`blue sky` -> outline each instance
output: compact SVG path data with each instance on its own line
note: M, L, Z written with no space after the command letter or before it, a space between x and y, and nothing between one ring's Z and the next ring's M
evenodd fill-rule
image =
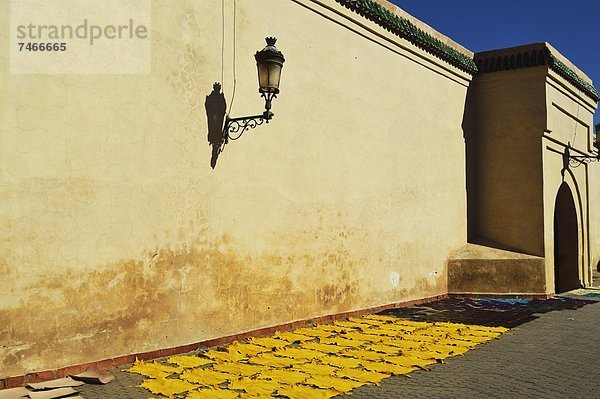
M600 0L575 0L567 1L517 0L498 1L466 0L459 1L435 0L389 0L406 11L474 52L545 41L550 43L560 52L589 76L593 80L596 87L600 89ZM600 112L595 113L595 123L600 123Z

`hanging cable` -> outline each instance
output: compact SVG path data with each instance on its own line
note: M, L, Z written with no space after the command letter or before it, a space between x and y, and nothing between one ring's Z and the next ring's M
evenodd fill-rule
M233 87L231 100L229 108L229 112L226 112L228 116L233 106L235 96L237 83L236 68L236 16L237 0L234 0L233 3Z
M223 89L224 83L224 58L225 36L225 0L222 0L221 14L222 24L222 33L221 54L221 86Z
M577 110L575 124L575 129L572 142L574 147L575 144L575 140L577 135L577 129L579 121L579 113L580 107L578 103L577 106Z

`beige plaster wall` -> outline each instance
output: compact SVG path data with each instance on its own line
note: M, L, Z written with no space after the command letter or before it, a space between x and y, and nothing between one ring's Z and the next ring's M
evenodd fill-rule
M264 36L275 35L286 58L280 96L273 102L274 120L225 147L215 170L211 170L204 100L224 72L224 92L230 104L233 86L233 10L229 2L225 11L225 63L221 65L221 2L152 1L152 72L148 75L10 75L7 30L0 31L0 321L0 376L8 376L193 342L300 319L447 293L445 262L448 252L466 242L465 160L462 122L468 76L362 19L367 31L352 21L359 17L328 0L329 10L309 1L238 0L236 14L236 95L232 116L259 113L263 105L257 94L254 52L264 46ZM8 1L0 4L0 25L8 27Z
M590 251L589 255L590 259L590 268L598 270L600 263L600 184L596 184L600 181L600 166L590 166L588 169L588 177L590 182L589 189L590 206L589 207L589 227L590 235L589 239L590 245ZM598 285L598 281L593 281L594 285Z
M600 202L600 184L596 184L600 181L600 165L596 164L596 166L592 165L588 168L588 175L590 183L589 188L590 205L589 208L590 242L590 267L593 269L600 270ZM594 285L597 285L598 281L593 281Z
M546 288L549 293L555 293L554 232L554 216L557 193L563 181L561 176L562 162L562 157L558 152L564 148L544 138L542 142L544 158L544 197L546 260ZM580 282L589 283L590 279L588 257L588 237L587 228L588 218L585 197L587 186L587 181L584 166L565 173L565 181L573 194L577 215L579 231L578 236L578 252L579 256L578 263Z
M600 222L599 215L591 213L600 196L597 180L593 179L596 164L571 166L562 178L561 171L563 167L562 153L569 142L573 148L570 153L575 156L590 155L593 143L593 116L596 106L594 102L576 90L551 70L546 80L547 104L547 127L542 144L544 156L544 203L546 248L546 267L547 283L550 291L554 291L554 212L557 193L563 181L567 183L573 194L579 224L579 269L580 281L586 285L591 284L591 269L594 259L598 259L600 248L597 229Z
M545 258L542 267L544 286L538 284L535 293L542 289L547 293L554 293L554 211L557 192L563 181L561 171L563 167L562 153L569 142L573 147L572 155L591 155L593 118L596 103L544 65L523 69L483 74L476 77L472 83L468 104L472 116L467 130L469 213L469 239L474 242ZM579 271L581 283L591 285L591 265L598 261L599 216L592 210L600 192L594 181L593 166L580 165L565 172L564 180L574 194L579 227ZM482 289L478 284L471 284L471 290Z

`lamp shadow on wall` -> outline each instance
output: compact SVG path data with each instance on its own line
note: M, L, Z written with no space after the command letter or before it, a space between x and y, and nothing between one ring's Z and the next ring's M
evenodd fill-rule
M226 114L227 106L225 97L221 89L221 84L217 82L214 83L212 92L206 96L205 105L207 119L208 133L207 139L209 144L212 148L211 165L213 169L216 167L217 160L224 147L228 143L227 135L223 130L223 126Z

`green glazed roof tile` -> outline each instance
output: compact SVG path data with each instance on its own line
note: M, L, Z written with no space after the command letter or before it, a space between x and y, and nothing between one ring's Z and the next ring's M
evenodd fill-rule
M409 20L399 16L373 0L335 0L336 2L381 26L397 36L407 40L423 50L472 75L478 72L490 72L505 69L503 65L491 70L480 70L472 57L445 43L419 28ZM553 55L546 46L546 61L549 67L595 101L600 101L600 93L594 86L583 79L570 68ZM531 66L523 64L515 67ZM514 68L510 64L505 67ZM538 63L532 63L532 67Z
M477 71L477 66L471 57L459 51L429 34L416 26L410 21L395 14L383 6L372 0L335 0L336 2L374 22L396 35L409 41L418 47L460 69L474 75Z
M591 84L584 80L565 64L552 54L551 50L546 47L546 53L549 59L549 64L550 68L565 79L578 88L590 97L596 102L600 101L600 92Z
M474 59L478 68L479 73L490 73L508 70L544 66L552 70L576 88L592 99L596 102L600 100L600 93L593 85L584 79L559 59L556 55L552 53L551 47L544 43L535 43L529 45L497 50L488 51L475 54Z

